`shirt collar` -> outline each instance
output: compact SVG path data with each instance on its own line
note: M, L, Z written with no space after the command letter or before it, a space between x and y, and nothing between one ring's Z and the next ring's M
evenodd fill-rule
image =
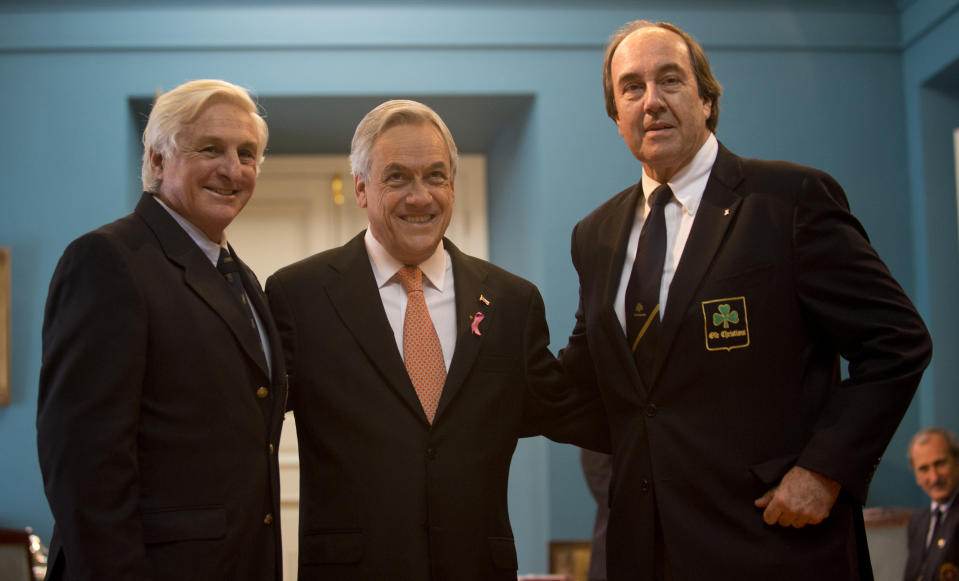
M667 182L676 199L689 215L695 215L702 198L709 175L718 153L718 142L714 134L710 132L708 138L698 151L691 162L681 169L672 179ZM643 172L642 185L644 192L653 192L660 184ZM648 196L645 201L648 207Z
M374 276L379 289L390 282L399 270L405 265L390 254L371 233L370 229L366 229L364 240L371 262ZM449 260L448 255L441 241L432 255L417 266L422 270L424 277L432 286L441 292L445 290L447 266Z
M957 489L949 499L945 503L941 503L934 501L931 504L931 510L934 512L937 508L941 508L944 513L950 510L951 506L959 495L959 489Z
M198 228L185 218L164 203L159 196L153 195L153 199L157 201L173 218L198 246L215 266L218 262L221 248L228 249L226 237L224 232L222 240L219 244L212 241Z

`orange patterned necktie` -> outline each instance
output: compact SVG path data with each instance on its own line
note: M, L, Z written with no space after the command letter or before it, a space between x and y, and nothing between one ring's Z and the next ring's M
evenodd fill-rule
M422 272L417 266L405 266L398 271L398 276L408 296L408 301L404 320L403 339L404 363L429 422L432 424L447 374L441 345L426 305L422 285Z

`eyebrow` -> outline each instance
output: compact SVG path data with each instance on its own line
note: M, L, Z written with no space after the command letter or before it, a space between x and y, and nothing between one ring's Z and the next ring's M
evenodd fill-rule
M221 144L227 141L221 137L214 135L202 135L194 138L194 144L211 143ZM249 148L256 150L259 144L255 141L246 141L241 143L237 147L238 149Z
M387 164L382 171L382 175L387 175L395 171L399 171L403 172L408 171L408 168L404 165L395 162Z
M685 72L680 64L675 62L668 62L657 68L654 72L654 76L658 76L667 73L673 72L682 73L685 77ZM620 83L637 79L641 77L640 73L628 72L621 75L618 79Z
M409 167L400 163L393 162L386 165L381 174L386 175L394 171L398 171L405 172L410 171ZM442 161L438 161L426 167L427 171L430 171L438 169L447 170L447 163Z

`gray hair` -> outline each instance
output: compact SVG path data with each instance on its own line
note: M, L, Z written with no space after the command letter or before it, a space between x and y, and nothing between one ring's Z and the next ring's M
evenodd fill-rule
M370 154L374 143L379 136L388 129L398 125L428 123L436 127L440 132L446 144L449 154L451 179L455 177L458 160L458 151L453 138L447 126L435 111L422 103L410 100L390 100L379 105L364 116L356 128L351 144L350 161L352 174L368 182L372 161Z
M258 135L257 174L264 159L263 153L268 139L268 127L260 113L257 105L250 96L246 89L222 80L202 79L187 82L157 97L150 114L142 139L144 148L141 172L141 178L144 191L155 192L159 190L160 180L154 173L150 161L151 150L167 157L175 153L177 145L176 138L203 110L210 103L216 101L234 104L249 113L255 124Z
M915 445L925 443L931 437L937 435L942 437L945 441L950 455L955 459L959 459L959 441L954 433L944 428L930 427L921 430L914 435L910 442L907 452L907 457L911 466L913 466L913 460L912 453Z

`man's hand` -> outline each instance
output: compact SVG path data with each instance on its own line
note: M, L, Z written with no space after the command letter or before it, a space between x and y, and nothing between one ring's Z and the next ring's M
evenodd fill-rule
M764 521L770 525L776 524L798 528L808 525L818 524L827 518L839 494L841 487L839 483L827 477L799 466L794 466L785 475L778 486L772 488L754 502L755 506L765 509L763 515Z

